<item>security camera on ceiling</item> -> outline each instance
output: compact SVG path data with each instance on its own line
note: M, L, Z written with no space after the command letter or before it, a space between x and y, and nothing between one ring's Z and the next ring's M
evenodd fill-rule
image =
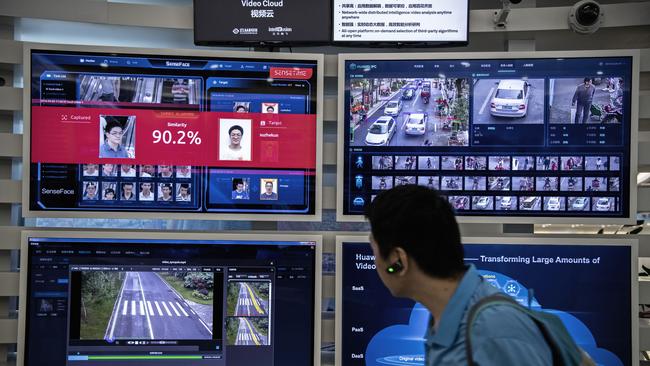
M574 4L569 13L568 20L570 28L577 33L582 34L591 34L597 31L601 26L604 20L604 14L602 8L598 2L591 0L582 0Z
M511 10L510 5L513 4L518 4L522 2L522 0L501 0L501 10L495 11L493 20L496 28L505 28L507 25L507 19L509 14Z

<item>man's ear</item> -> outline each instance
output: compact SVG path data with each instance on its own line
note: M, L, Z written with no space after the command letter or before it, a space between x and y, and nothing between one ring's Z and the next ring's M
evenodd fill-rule
M403 275L407 273L411 266L410 260L408 255L405 250L401 247L396 247L393 249L393 253L390 257L392 261L389 263L399 262L401 268L399 272L400 275Z

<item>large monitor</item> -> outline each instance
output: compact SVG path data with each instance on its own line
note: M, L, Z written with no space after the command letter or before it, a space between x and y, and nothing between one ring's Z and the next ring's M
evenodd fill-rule
M440 190L453 206L462 222L518 222L522 223L563 222L568 218L577 223L618 223L632 221L636 212L636 178L638 106L638 51L599 51L588 52L489 53L475 54L364 54L342 55L339 59L339 162L338 219L345 221L360 221L365 207L382 191L398 185L416 184Z
M351 45L376 45L399 46L405 45L414 46L455 45L467 44L469 31L469 0L436 0L414 1L392 0L369 1L355 0L333 0L333 41L338 44Z
M329 43L331 38L331 19L328 15L332 12L331 1L327 0L223 0L219 1L207 0L194 0L193 4L194 18L194 42L198 45L266 45L270 46L289 45L313 45Z
M21 262L21 295L18 364L28 366L63 365L78 366L109 365L116 366L159 365L269 365L320 365L321 238L317 236L267 235L235 235L183 234L63 232L24 232Z
M24 170L23 208L25 216L58 217L126 217L275 220L316 220L320 219L322 55L123 49L28 44L25 49L25 115L24 154L27 164Z
M631 366L639 364L638 337L638 314L637 241L614 239L574 239L564 238L542 239L510 238L465 238L465 263L474 264L485 280L526 306L531 296L531 309L552 313L560 318L578 345L588 353L599 366ZM374 267L374 258L367 237L337 237L336 322L336 366L424 365L424 338L430 314L425 307L407 299L394 298L381 282Z

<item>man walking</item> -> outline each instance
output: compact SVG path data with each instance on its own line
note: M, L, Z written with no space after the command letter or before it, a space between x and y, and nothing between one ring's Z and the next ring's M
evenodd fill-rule
M572 100L572 107L577 105L574 123L586 123L589 117L590 113L590 109L593 101L593 97L595 92L595 87L591 83L591 78L584 78L584 83L577 86L577 87Z

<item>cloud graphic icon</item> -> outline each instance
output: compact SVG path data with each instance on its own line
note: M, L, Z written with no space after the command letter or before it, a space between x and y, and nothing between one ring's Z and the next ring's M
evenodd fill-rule
M383 329L373 336L367 347L365 355L366 361L366 366L424 366L424 337L426 333L430 315L427 309L418 303L412 309L408 324L393 325ZM566 312L552 309L544 309L534 297L534 293L517 281L500 273L488 271L478 271L491 284L503 291L507 288L519 290L511 292L514 298L523 305L527 305L530 299L531 307L536 310L541 310L558 316L578 345L591 356L598 366L623 366L623 362L613 353L597 346L595 338L589 329L581 320Z

